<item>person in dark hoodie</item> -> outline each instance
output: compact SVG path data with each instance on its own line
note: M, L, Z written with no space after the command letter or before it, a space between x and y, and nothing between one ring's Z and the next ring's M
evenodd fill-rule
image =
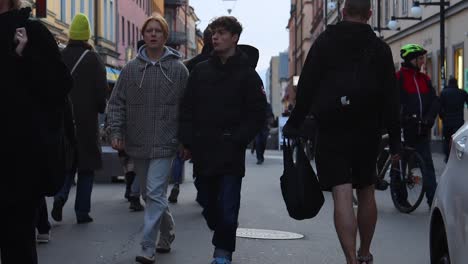
M451 136L464 124L464 112L465 104L468 105L468 93L464 90L458 88L457 79L453 77L449 78L448 87L445 87L440 96L440 102L441 106L439 114L442 120L443 126L444 148L445 158L445 162L447 162L449 157L450 151Z
M401 105L401 119L405 144L410 147L414 148L424 161L426 169L423 175L424 179L424 189L429 207L431 206L437 185L433 160L430 146L431 136L431 129L433 126L440 108L440 103L432 84L429 76L420 71L425 62L425 55L427 52L423 47L417 44L407 44L400 48L400 56L404 61L401 68L396 74L398 87L400 91ZM405 187L395 191L401 203L407 203L407 192Z
M0 65L2 80L2 94L3 102L0 106L2 115L2 135L5 140L2 148L6 154L2 160L2 168L11 168L2 175L0 187L0 210L2 214L0 221L0 252L2 264L37 264L37 258L35 236L35 219L36 211L44 195L53 195L60 185L55 186L54 175L60 175L62 183L65 164L58 152L60 148L59 137L62 126L66 95L73 85L71 76L61 58L57 44L53 36L41 22L30 18L31 8L21 8L21 0L0 0Z
M181 55L175 50L165 46L169 33L169 27L165 19L160 15L155 15L148 18L143 25L141 31L145 44L139 50L137 57L125 65L113 90L108 105L108 120L111 133L112 147L118 150L124 150L134 161L136 176L140 181L141 190L146 204L141 251L136 257L136 261L140 263L155 263L155 252L168 253L171 249L171 244L175 238L174 230L174 222L168 206L167 195L168 182L173 161L179 146L177 138L179 109L179 104L186 86L188 71L181 61ZM155 245L159 230L160 231L159 242Z
M344 21L328 26L313 44L309 52L299 80L296 104L283 130L285 137L294 138L300 135L300 127L307 115L312 112L317 121L318 137L316 157L317 171L320 184L324 190L332 190L334 202L334 224L348 264L369 264L373 262L373 255L369 252L377 219L377 213L374 192L374 185L376 181L376 173L375 169L382 124L386 127L390 137L390 149L394 162L398 160L401 147L399 116L399 92L396 85L392 55L390 47L377 37L367 22L372 15L370 0L347 0L342 11ZM353 188L357 189L359 204L356 220L353 209ZM359 229L360 247L356 255L356 234Z
M203 214L210 229L214 231L212 242L214 246L213 264L229 264L232 260L232 255L235 250L236 232L238 225L238 219L242 179L245 174L245 153L248 144L260 130L265 122L266 104L266 97L263 90L262 82L255 69L258 58L258 50L249 46L240 47L237 45L242 30L242 26L235 17L223 16L214 20L209 26L212 31L213 55L207 60L196 65L190 75L186 91L181 105L179 138L184 147L184 157L188 159L191 155L194 162L194 170L197 177L199 193L207 203L203 209ZM249 57L247 53L253 53L257 56Z

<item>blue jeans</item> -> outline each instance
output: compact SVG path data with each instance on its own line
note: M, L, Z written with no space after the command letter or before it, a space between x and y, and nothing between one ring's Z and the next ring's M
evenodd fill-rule
M162 237L168 237L174 228L174 222L168 207L167 196L167 189L173 158L166 158L147 160L135 160L135 170L137 177L140 181L141 190L146 190L146 192L142 194L146 204L146 207L144 219L143 236L141 243L143 249L150 249L154 251L158 235L158 231L160 231Z
M240 206L241 193L242 177L238 176L224 175L209 177L204 177L202 176L198 178L198 186L200 195L205 198L206 204L202 211L209 228L214 231L212 242L215 247L215 257L226 257L224 256L216 256L217 252L234 252L236 243L236 232L238 225L238 218ZM226 256L230 258L232 256Z
M176 155L176 156L173 163L172 172L172 177L174 184L181 184L182 182L182 176L184 165L184 160L178 155Z
M75 211L77 218L84 217L88 215L90 211L91 207L91 195L93 186L94 176L94 170L78 170L78 177L76 193L75 202ZM72 170L65 178L65 183L61 190L55 195L54 200L61 200L65 203L68 199L69 194L75 174Z
M417 153L421 156L424 162L425 166L425 172L423 176L425 193L429 206L431 206L435 193L437 186L435 172L430 145L430 139L426 138L417 138L415 141L406 142L409 147L415 148Z
M264 154L266 147L269 131L267 127L266 129L262 129L257 135L255 139L255 144L257 160L260 161L264 161Z

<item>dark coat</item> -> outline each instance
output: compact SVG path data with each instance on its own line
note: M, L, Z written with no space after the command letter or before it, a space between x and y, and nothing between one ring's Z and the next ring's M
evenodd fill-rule
M465 104L468 104L468 93L464 90L458 88L456 84L447 86L442 92L440 96L440 101L441 107L440 112L440 116L443 122L443 126L447 128L453 128L458 129L463 125L464 121L464 112Z
M55 144L45 145L38 135L45 130L57 132L63 120L59 118L64 109L66 95L73 85L71 77L61 58L55 39L43 24L34 20L28 20L30 9L23 9L0 14L0 64L2 95L3 101L0 105L2 116L2 126L4 142L3 149L7 155L2 161L2 167L4 171L0 185L0 194L4 202L12 201L18 203L29 197L42 194L45 180L49 176L46 172L52 168L44 167L50 150L57 148L57 140L49 139ZM28 35L28 43L21 58L15 53L13 39L17 27L25 27ZM56 163L57 169L62 165Z
M199 177L209 177L226 174L242 177L245 173L245 151L247 145L261 129L265 121L266 97L263 90L262 82L245 52L238 48L236 54L223 65L218 57L212 57L208 60L197 65L189 76L188 85L181 105L179 139L185 147L191 150L194 163L194 173Z
M326 131L322 134L336 134L344 148L356 151L362 149L362 142L369 142L369 138L380 138L381 129L383 125L390 134L390 146L393 153L399 152L400 146L399 95L396 86L392 54L388 45L376 37L371 27L365 24L344 21L334 25L330 25L316 40L309 51L299 81L295 107L285 127L286 132L290 127L298 130L307 115L312 112L316 118L319 131ZM355 73L356 65L366 65L368 72L358 75L359 86L355 83L349 83L349 79L342 77ZM344 110L340 98L349 94L351 98L349 110ZM368 144L365 146L373 149L379 143L375 140L373 144ZM368 64L362 61L368 59Z
M104 113L106 104L105 97L105 92L107 87L106 70L104 65L96 52L90 51L82 60L73 73L74 87L70 93L75 121L78 152L78 169L95 170L101 168L102 164L100 142L99 144L98 113ZM86 48L82 43L73 43L68 45L62 52L63 60L71 71L75 64Z

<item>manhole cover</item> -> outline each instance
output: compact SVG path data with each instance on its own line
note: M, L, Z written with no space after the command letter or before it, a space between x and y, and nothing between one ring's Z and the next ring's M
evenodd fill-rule
M260 239L271 240L285 240L300 239L304 237L303 235L295 233L280 231L273 230L255 229L242 228L238 228L237 231L237 237L248 238Z

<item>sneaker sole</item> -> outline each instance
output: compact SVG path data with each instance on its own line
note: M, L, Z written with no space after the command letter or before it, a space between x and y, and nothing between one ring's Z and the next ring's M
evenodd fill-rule
M155 260L151 260L145 257L141 256L137 256L135 259L136 262L143 264L152 264L156 261Z
M165 254L170 253L171 249L172 248L166 249L168 248L156 248L156 252L158 253Z

